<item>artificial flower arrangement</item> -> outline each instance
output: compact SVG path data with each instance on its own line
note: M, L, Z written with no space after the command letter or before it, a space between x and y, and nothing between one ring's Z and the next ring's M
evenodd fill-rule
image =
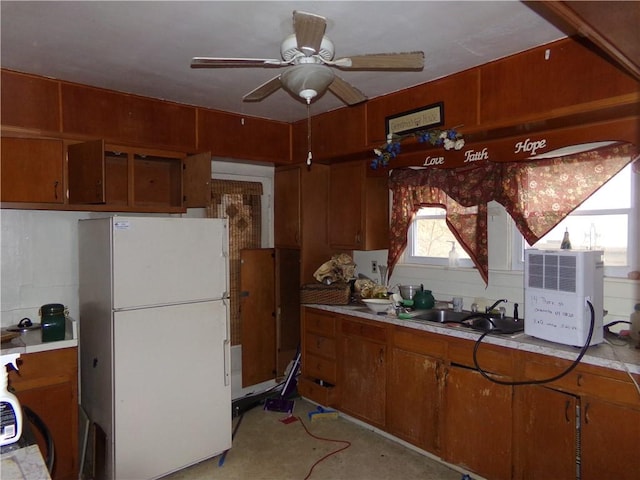
M461 150L465 143L462 134L458 133L455 129L442 130L432 129L431 130L419 131L404 135L397 135L391 133L387 135L387 142L378 148L374 149L376 157L369 166L373 169L380 167L387 167L390 160L396 158L401 150L401 141L410 138L416 138L419 143L429 143L434 146L441 146L446 150Z

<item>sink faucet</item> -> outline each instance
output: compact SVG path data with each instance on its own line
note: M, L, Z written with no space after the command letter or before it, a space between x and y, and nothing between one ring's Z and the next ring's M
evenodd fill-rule
M496 306L503 302L506 303L509 301L506 299L498 299L494 304L489 307L486 308L486 313L488 313L492 311Z

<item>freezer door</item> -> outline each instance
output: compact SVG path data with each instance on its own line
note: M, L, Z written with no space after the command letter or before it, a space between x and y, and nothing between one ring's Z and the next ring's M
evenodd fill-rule
M153 479L216 455L231 447L231 390L226 379L228 364L227 312L223 301L208 302L116 312L114 316L114 443L114 479Z
M112 217L112 233L113 291L114 309L121 309L223 298L228 289L227 273L228 257L228 233L225 219L172 218L164 217Z

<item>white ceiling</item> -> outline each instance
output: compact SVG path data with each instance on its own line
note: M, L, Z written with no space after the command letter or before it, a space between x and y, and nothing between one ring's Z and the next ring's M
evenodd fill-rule
M190 69L192 56L279 58L280 44L284 37L293 32L292 15L293 9L324 15L328 20L326 35L335 43L336 57L364 54L424 50L426 66L422 72L336 72L371 98L423 83L567 36L519 1L376 1L285 1L117 2L113 1L63 2L1 1L1 67L129 93L288 122L306 117L306 106L281 89L259 103L242 103L242 96L279 73L277 69L249 68L212 69ZM337 98L328 92L311 105L312 115L344 106Z

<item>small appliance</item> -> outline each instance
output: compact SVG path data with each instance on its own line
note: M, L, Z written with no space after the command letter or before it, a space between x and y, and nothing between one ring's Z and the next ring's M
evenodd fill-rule
M552 250L526 249L525 256L524 291L525 295L525 334L557 343L574 346L583 346L587 340L591 323L591 310L588 303L592 304L594 315L594 324L590 346L603 342L603 316L604 252L600 250Z

